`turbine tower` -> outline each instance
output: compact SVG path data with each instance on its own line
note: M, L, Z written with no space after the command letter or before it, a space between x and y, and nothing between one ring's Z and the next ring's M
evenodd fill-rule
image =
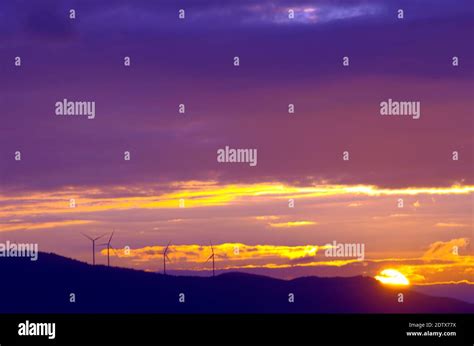
M167 253L169 249L170 243L171 242L169 242L165 249L163 253L163 274L166 275L166 260L171 261L168 256Z
M212 262L213 278L215 275L215 255L213 247L212 242L210 242L210 246L211 246L212 253L205 263L207 263L212 257Z
M92 241L92 249L93 261L93 265L95 265L95 241L106 235L104 234L98 237L94 238L91 237L83 233L80 233L87 238Z
M111 245L111 241L115 232L115 230L114 230L111 235L107 243L99 244L97 245L100 246L106 246L107 248L107 264L110 268L110 249L112 248L116 254L115 248Z

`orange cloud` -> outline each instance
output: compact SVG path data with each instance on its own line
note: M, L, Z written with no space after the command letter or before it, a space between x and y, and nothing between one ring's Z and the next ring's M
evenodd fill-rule
M289 260L316 256L318 250L326 248L322 246L313 245L293 246L265 245L248 245L240 243L225 243L213 245L216 256L215 258L216 262L228 262L229 265L247 262L257 261L262 265L270 263L282 261L288 265ZM194 244L183 244L181 245L170 245L168 255L173 263L177 265L189 263L196 265L200 265L207 260L212 251L210 246L205 246ZM111 255L123 258L130 258L131 260L143 262L157 260L162 261L165 246L147 246L142 248L131 249L129 255L126 255L125 251L119 251ZM100 254L106 255L107 251L103 249Z
M305 226L313 225L317 225L318 224L317 222L309 221L291 221L289 222L269 223L268 225L273 228L291 228Z
M436 227L447 228L467 227L469 225L458 223L454 223L450 222L444 223L440 222L435 224Z
M432 243L421 257L409 258L382 258L359 260L354 258L344 259L329 259L323 256L318 256L319 252L331 246L308 245L296 246L264 245L249 245L241 243L226 243L214 245L215 259L219 270L250 269L266 268L271 269L281 269L295 267L333 268L357 265L359 274L362 267L366 270L366 275L376 276L381 270L389 268L401 273L411 284L424 284L450 282L463 282L474 283L474 256L462 255L468 245L467 239L461 238L443 242ZM169 250L170 266L175 270L202 270L209 269L205 263L211 252L210 246L203 246L195 244L183 244L179 245L171 245ZM128 259L134 263L149 263L162 264L164 246L148 246L142 248L132 249L127 257L124 252L111 253L111 256L116 256L122 259ZM458 246L460 255L452 254L453 246ZM105 248L100 254L107 256Z
M57 214L70 214L86 212L97 212L111 210L123 210L139 208L146 209L157 209L178 208L180 199L184 199L186 208L217 206L248 203L249 200L268 202L270 198L278 199L299 198L299 199L349 195L355 196L360 195L373 196L396 195L446 195L469 194L474 192L474 186L464 186L456 185L445 188L417 188L389 189L368 185L318 185L307 187L290 186L279 183L268 183L225 185L221 185L213 181L190 181L173 183L167 186L173 190L167 193L161 194L150 186L117 186L105 189L67 188L54 192L35 193L28 196L0 196L0 200L3 205L0 209L0 218L15 218L23 216L31 216ZM68 207L70 199L75 199L77 207L73 208ZM115 194L119 196L128 195L125 197L109 197Z
M74 226L88 224L92 223L92 221L84 220L67 220L65 221L52 222L32 223L22 223L0 224L0 232L23 230L49 229L53 228L69 226Z
M474 267L474 256L467 254L466 250L470 241L466 238L459 238L444 242L440 241L431 244L420 259L421 263L414 265L400 265L397 269L404 273L413 283L420 284L439 282L456 281L467 280L474 283L474 274L468 270Z
M427 250L424 254L422 258L425 260L445 260L460 261L466 257L460 255L460 249L466 248L469 244L469 240L466 238L459 238L457 239L453 239L449 241L445 242L439 241L431 244Z

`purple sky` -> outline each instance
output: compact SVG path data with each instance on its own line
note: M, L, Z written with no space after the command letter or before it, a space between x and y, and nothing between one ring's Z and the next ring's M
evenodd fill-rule
M43 1L39 3L6 0L0 4L0 238L39 242L42 249L89 261L90 251L79 232L100 234L116 228L116 247L129 246L143 252L133 260L116 258L117 264L158 271L162 262L149 257L172 239L175 254L190 249L185 259L176 258L175 268L194 269L200 258L195 247L213 240L220 251L229 251L225 244L243 243L262 257L245 257L249 265L286 265L281 271L285 277L294 263L308 261L306 254L293 258L286 246L322 245L333 240L365 243L369 263L302 267L291 275L372 275L383 267L398 265L417 282L474 281L472 250L468 243L472 236L474 65L473 25L474 7L473 1L234 1ZM216 161L217 148L258 148L258 166L221 164ZM380 116L380 103L388 99L421 102L421 118ZM56 116L54 104L64 99L96 102L96 118ZM448 248L459 245L465 258L451 258ZM373 186L377 193L349 190L358 185ZM78 209L70 210L67 206L71 197L78 198ZM463 191L436 191L455 185L465 186ZM177 199L185 197L188 209L177 208ZM297 209L288 209L288 198L297 198ZM405 210L397 209L398 197L405 197ZM186 9L186 20L178 20L178 9ZM131 56L131 67L123 66L123 56ZM178 114L178 104L186 104L186 115ZM75 21L67 17L70 8L77 10ZM287 114L288 103L295 103L295 114ZM342 56L350 57L350 67L342 66ZM22 161L14 161L14 151L22 151ZM123 151L131 151L131 161L123 161ZM22 58L21 68L13 66L16 55ZM288 9L295 9L295 20L288 20ZM344 150L350 151L350 161L341 160ZM397 9L404 9L405 19L397 19ZM240 67L233 66L233 56L240 56ZM452 66L452 56L459 57L459 67ZM459 161L452 161L452 151L459 151ZM444 269L438 261L448 261L451 266ZM438 249L436 258L429 257L432 248ZM250 247L260 244L267 246L259 251ZM303 188L316 188L309 197ZM198 248L207 255L208 248Z
M386 186L448 186L455 182L472 183L473 46L466 43L472 39L472 2L420 2L340 1L290 2L298 15L305 8L316 8L316 19L302 15L294 25L286 21L288 1L228 1L224 7L217 1L162 2L152 5L150 1L122 2L47 2L40 5L6 1L0 5L0 52L2 79L0 86L2 114L1 139L1 186L7 190L54 189L64 185L89 186L215 178L222 182L288 181L294 183L326 181L351 184L358 183ZM259 148L259 162L257 168L220 166L216 162L216 148L226 146ZM54 103L64 98L96 101L97 119L61 119L54 115ZM389 98L420 101L422 112L420 121L379 116L379 103ZM26 159L20 164L12 164L12 151L21 150ZM353 160L349 165L339 160L342 150L350 150ZM449 164L452 150L459 150L462 159L454 165ZM123 163L122 156L126 149L133 153L133 165ZM188 19L179 22L176 12L180 8L186 8ZM287 115L287 103L295 103L297 113L292 118ZM177 116L178 103L186 103L187 115ZM67 17L69 7L77 10L77 19L71 22ZM406 20L396 20L396 8L404 8ZM241 66L236 70L231 64L235 54L241 57ZM21 70L13 66L13 56L22 56ZM122 64L124 55L132 57L132 67L126 68ZM349 68L342 67L341 60L346 54L352 60ZM451 56L460 57L460 67L451 67Z

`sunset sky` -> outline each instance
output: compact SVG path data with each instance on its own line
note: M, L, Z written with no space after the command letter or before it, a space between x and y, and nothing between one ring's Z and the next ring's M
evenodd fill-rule
M111 264L161 272L163 248L171 241L169 270L198 271L212 268L207 261L214 243L217 269L242 270L285 278L307 275L332 276L375 275L388 268L397 269L414 284L474 283L473 214L474 181L473 166L474 57L473 32L474 5L472 1L241 1L113 1L43 1L39 4L6 0L0 6L0 241L38 242L40 250L91 262L91 244L81 233L97 236L115 231ZM96 119L78 116L64 117L54 115L55 103L64 99L96 101ZM421 102L421 118L380 116L380 102L390 99ZM217 163L216 151L225 147L258 149L258 164L254 168L244 163ZM328 242L365 244L365 259L325 257ZM97 263L106 264L106 252L97 250ZM186 10L186 20L177 19L181 7ZM76 9L76 20L68 19L70 8ZM186 114L177 113L180 103L186 104ZM295 20L288 20L288 9L295 10ZM404 9L404 20L396 19L399 8ZM342 66L343 56L350 57L350 66ZM129 68L123 65L125 55L132 59ZM288 114L289 103L295 104L295 114ZM22 67L13 65L16 56L21 57ZM233 57L240 57L240 67L233 66ZM131 161L124 161L124 151L131 152ZM343 151L350 152L349 162L342 159ZM459 160L452 160L452 151L459 151ZM459 57L459 66L452 66L453 56ZM21 161L15 161L15 151L21 151ZM129 256L124 253L125 245L131 248ZM78 204L70 209L70 198Z

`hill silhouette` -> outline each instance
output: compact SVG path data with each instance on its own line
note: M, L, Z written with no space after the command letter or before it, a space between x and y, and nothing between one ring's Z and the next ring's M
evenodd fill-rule
M95 266L53 254L40 253L38 261L33 262L26 258L1 258L0 263L0 274L2 278L0 286L0 313L223 313L474 313L474 305L453 299L428 296L405 288L392 288L384 286L375 280L367 277L333 278L305 277L289 280L283 280L239 272L222 274L215 277L171 276L117 267ZM404 303L399 303L397 299L398 293L404 293ZM70 303L70 293L75 293L76 303ZM184 303L179 302L179 293L184 293ZM289 293L294 294L294 303L289 302Z

